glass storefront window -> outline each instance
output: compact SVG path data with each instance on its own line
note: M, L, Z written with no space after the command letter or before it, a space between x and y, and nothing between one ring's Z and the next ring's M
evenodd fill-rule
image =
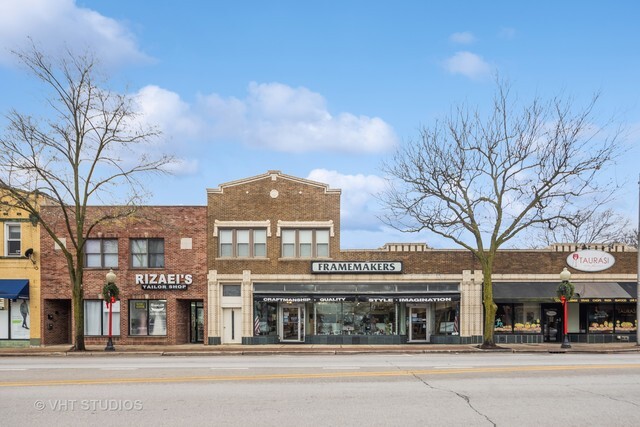
M167 314L167 309L166 300L129 300L129 315L130 335L153 335L157 336L167 335L167 326L166 322Z
M338 335L342 334L342 312L340 303L324 303L320 302L315 304L316 316L316 335Z
M455 302L435 303L435 326L433 334L438 335L457 335L459 331L458 319L457 316L459 302Z
M497 304L497 310L495 318L495 322L494 331L500 333L513 332L513 309L512 304Z
M541 315L540 304L536 303L524 303L520 304L513 304L514 322L514 333L541 333L541 326L540 321Z
M588 328L588 332L593 333L613 333L614 325L614 312L612 304L589 304L587 308Z
M637 331L637 310L636 304L616 304L615 321L615 333L629 333Z
M277 303L263 302L254 302L254 336L260 336L277 335Z

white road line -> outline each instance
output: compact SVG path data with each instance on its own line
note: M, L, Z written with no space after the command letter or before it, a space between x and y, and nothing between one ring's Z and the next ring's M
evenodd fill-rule
M359 367L353 367L346 366L342 367L324 367L321 369L328 370L355 370L362 369Z
M26 368L0 368L0 371L25 371L28 369Z
M125 371L132 370L136 370L139 368L129 367L123 367L119 368L115 367L113 368L100 368L100 370L107 371Z
M246 367L213 367L209 369L212 370L248 370L248 368Z
M476 367L470 366L435 366L431 369L473 369Z

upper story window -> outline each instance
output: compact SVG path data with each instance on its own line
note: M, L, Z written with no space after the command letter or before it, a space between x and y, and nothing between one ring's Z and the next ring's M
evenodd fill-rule
M165 264L164 247L164 239L131 239L131 266L134 268L164 268Z
M88 268L114 268L118 267L118 239L87 239L85 243L85 266Z
M281 229L282 243L282 257L306 258L329 257L329 245L330 229Z
M10 223L5 225L5 252L6 256L21 256L21 224L12 224Z
M218 229L219 245L219 257L266 257L266 247L267 229Z

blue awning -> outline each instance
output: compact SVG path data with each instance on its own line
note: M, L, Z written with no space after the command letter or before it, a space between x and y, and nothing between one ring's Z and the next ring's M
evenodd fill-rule
M29 299L29 279L0 279L0 298L7 299Z

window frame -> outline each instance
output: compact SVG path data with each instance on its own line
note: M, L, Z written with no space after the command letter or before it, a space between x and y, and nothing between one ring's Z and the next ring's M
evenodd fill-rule
M217 231L218 235L218 258L223 258L227 259L234 258L252 258L267 259L267 242L268 232L267 228L257 227L249 227L227 228L220 227ZM223 255L223 245L231 245L231 255ZM238 235L242 234L238 232L246 232L248 235L248 241L243 240L241 242ZM240 245L247 245L247 255L240 255ZM264 248L264 255L256 255L258 244ZM257 242L256 232L261 232L263 242ZM231 240L223 242L223 233L225 236L228 232L231 236Z
M108 308L105 314L105 301L101 299L84 299L83 304L85 312L84 329L85 335L91 337L105 337L109 336L108 331ZM95 303L96 302L100 302L100 328L101 334L91 334L87 332L87 321L90 319L87 315L87 302ZM114 304L114 308L112 308L112 336L117 337L121 336L121 330L120 323L122 316L122 305L120 300L117 300ZM113 332L117 325L117 333ZM117 312L117 320L115 317Z
M4 230L4 242L5 256L10 257L19 257L23 256L22 249L22 230L21 223L17 222L6 222ZM16 242L17 241L19 246L18 253L10 253L10 246L11 242ZM17 227L19 234L19 239L10 238L11 231L10 231L12 227Z
M129 262L132 269L161 269L166 268L166 261L165 257L166 251L165 238L130 238L129 248L130 252ZM145 241L146 243L146 252L134 252L134 242ZM162 242L162 252L150 252L150 242L153 241L158 242ZM151 262L152 256L157 256L162 254L162 265L150 266ZM136 255L144 255L146 264L142 266L135 265L134 259Z
M85 268L94 269L99 269L118 268L119 260L119 242L117 238L89 238L85 240L84 260ZM91 241L100 241L100 252L91 252L91 253L87 251L87 243ZM100 266L89 266L88 259L89 255L100 255ZM116 246L116 253L109 252L105 252L105 241L115 242ZM106 265L105 260L106 255L113 255L116 254L115 261L115 265Z
M132 337L168 337L168 299L129 299L127 307L129 316L127 324L128 324L128 335ZM160 302L164 303L164 324L165 334L150 334L151 324L151 320L150 311L152 302ZM132 333L132 313L134 312L131 307L135 302L142 302L146 303L146 325L143 326L146 331L146 334Z
M305 259L330 258L330 242L331 234L330 229L321 227L317 228L308 228L282 228L280 233L281 239L281 254L282 258L295 259ZM326 241L319 242L318 235L319 232L326 233ZM303 246L310 245L310 255L303 255ZM302 236L311 232L311 241L302 240ZM319 247L326 247L326 254L319 255ZM293 245L293 255L288 255L291 245ZM293 241L289 238L293 232Z

